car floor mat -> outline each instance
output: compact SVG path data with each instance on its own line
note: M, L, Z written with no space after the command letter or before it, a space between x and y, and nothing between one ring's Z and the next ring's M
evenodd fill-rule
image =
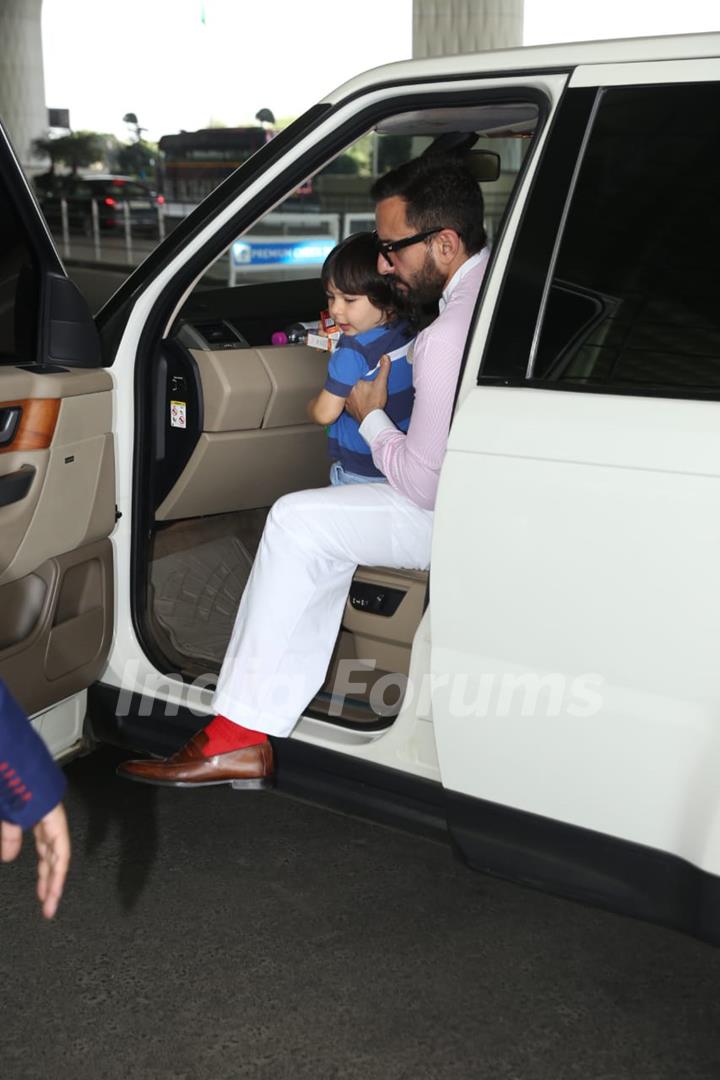
M179 552L174 552L153 561L151 565L151 578L154 614L170 638L174 647L183 655L220 664L223 658L231 635L238 606L252 568L252 558L244 544L237 537L227 535Z

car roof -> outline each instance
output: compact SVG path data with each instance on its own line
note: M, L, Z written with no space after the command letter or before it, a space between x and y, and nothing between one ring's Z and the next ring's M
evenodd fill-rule
M428 79L467 77L506 73L521 76L533 71L553 69L569 70L583 65L720 57L720 32L711 33L563 43L493 50L472 54L433 57L402 61L372 69L356 76L323 98L323 102L333 104L377 85L410 82Z

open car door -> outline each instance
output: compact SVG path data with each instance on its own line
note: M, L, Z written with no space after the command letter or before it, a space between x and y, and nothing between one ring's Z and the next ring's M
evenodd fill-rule
M112 378L101 366L98 334L86 303L67 278L7 138L0 127L0 454L0 675L29 714L43 714L36 722L56 755L69 751L81 740L85 690L99 675L109 651L113 620L113 557L109 535L115 523L115 470L112 425Z

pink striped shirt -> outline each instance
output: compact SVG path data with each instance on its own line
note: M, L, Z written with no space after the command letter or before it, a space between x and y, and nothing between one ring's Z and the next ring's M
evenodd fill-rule
M452 409L461 361L472 315L490 254L487 248L464 262L446 286L440 301L438 318L417 336L412 357L415 400L407 434L399 431L384 412L378 409L370 413L360 425L360 433L371 448L374 464L386 477L392 487L422 508L433 510L440 471L447 445Z

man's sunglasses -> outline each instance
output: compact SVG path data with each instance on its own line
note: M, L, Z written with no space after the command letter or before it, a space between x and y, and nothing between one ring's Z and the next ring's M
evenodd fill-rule
M381 241L378 237L375 231L373 235L378 252L381 254L388 264L393 265L389 257L392 253L425 240L444 229L444 226L438 226L424 231L414 235L397 240L391 241Z

